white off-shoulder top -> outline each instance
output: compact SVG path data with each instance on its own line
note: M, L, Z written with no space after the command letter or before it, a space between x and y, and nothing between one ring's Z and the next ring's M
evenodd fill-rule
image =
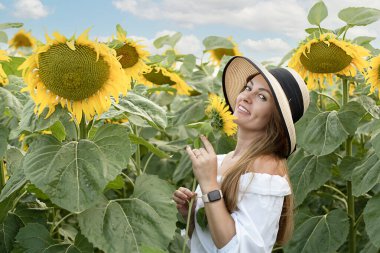
M195 227L189 245L191 249L191 253L270 253L274 245L279 227L279 221L285 196L290 194L291 190L288 182L285 176L274 175L263 173L257 173L249 172L241 176L240 181L240 190L238 200L237 209L231 215L235 222L236 232L235 236L222 248L218 249L215 245L212 239L211 234L207 226L204 231L195 220ZM217 155L218 163L218 172L217 181L220 185L222 178L219 171L223 160L226 154ZM205 205L199 198L196 205L196 212ZM199 184L196 189L198 196L202 194Z

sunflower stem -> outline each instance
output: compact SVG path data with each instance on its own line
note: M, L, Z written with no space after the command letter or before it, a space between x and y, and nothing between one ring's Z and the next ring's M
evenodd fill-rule
M346 181L347 195L348 209L347 211L349 219L349 252L351 253L355 253L356 251L356 237L355 216L355 199L352 192L352 182L348 180ZM349 99L349 87L348 80L345 78L342 79L343 87L343 105L347 104ZM346 141L346 156L352 156L352 144L353 136L349 136Z
M4 160L2 159L0 159L0 190L2 190L5 185L5 171Z
M86 122L85 117L85 116L83 113L79 128L80 135L80 139L87 139L88 135Z
M189 204L189 206L187 218L186 229L185 238L182 250L182 253L185 253L186 246L189 239L189 234L188 236L190 226L191 226L190 222L192 214L192 207L194 203L194 199L196 199L197 198L192 198ZM196 179L194 176L192 187L192 192L196 191L195 190L196 184Z

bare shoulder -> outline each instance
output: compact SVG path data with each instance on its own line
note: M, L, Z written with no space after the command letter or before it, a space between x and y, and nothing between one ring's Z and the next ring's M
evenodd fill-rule
M281 159L281 160L277 159L273 156L268 155L264 155L257 158L250 167L249 171L259 173L264 173L274 175L278 175L283 176L285 175L286 167L285 163L286 163L285 159Z

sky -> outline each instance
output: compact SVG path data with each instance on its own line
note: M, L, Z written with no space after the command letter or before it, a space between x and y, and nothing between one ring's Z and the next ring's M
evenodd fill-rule
M81 34L86 29L91 28L90 38L94 39L105 40L116 33L116 24L120 24L127 32L127 36L137 39L152 53L161 52L153 47L152 42L158 37L180 31L183 35L175 49L180 53L186 54L191 53L200 58L204 48L202 41L208 36L214 36L231 37L237 43L242 54L257 61L270 61L277 64L285 54L298 45L308 34L303 29L312 27L307 20L308 11L318 1L314 0L148 0L64 0L0 0L0 23L19 22L24 24L23 28L44 43L44 33L52 34L55 30L68 37ZM338 12L342 9L349 7L370 7L380 9L380 0L324 0L330 14L320 25L325 28L336 29L346 24L338 18ZM369 36L377 38L380 32L380 21L367 26L356 27L348 31L346 38L352 39L358 36ZM7 33L10 39L17 29L6 29ZM380 39L375 39L371 44L380 49ZM0 43L0 48L4 49L8 46Z

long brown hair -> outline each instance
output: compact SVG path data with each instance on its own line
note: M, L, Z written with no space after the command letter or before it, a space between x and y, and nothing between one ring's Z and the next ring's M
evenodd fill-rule
M284 171L289 179L288 169L285 158L287 157L289 147L284 127L281 123L281 117L277 109L273 106L274 109L264 134L257 139L253 140L251 144L247 150L237 162L230 168L224 176L221 187L227 208L231 214L237 207L237 201L238 197L240 176L247 172L248 168L252 167L254 160L263 155L269 155L273 157L277 160L277 163L283 163ZM292 194L285 196L279 224L279 228L276 240L276 245L284 245L292 236L294 225L293 217L294 199L293 192ZM289 184L292 189L291 184L289 180Z

